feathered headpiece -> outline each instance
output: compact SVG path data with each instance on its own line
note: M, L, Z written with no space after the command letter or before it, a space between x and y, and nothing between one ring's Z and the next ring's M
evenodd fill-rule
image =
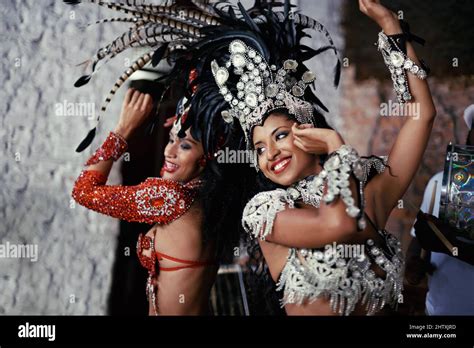
M313 104L328 112L324 105L307 86L316 78L302 63L327 50L333 50L337 59L334 83L338 86L340 73L340 63L335 46L328 32L322 24L311 18L292 11L288 0L284 4L268 0L256 0L253 6L247 11L240 2L235 6L226 1L196 0L185 3L181 1L168 1L163 5L152 5L143 0L126 0L119 2L96 0L87 1L125 14L129 17L105 19L97 22L125 22L133 24L128 30L108 45L99 49L94 57L88 61L91 72L77 80L74 86L79 87L87 83L98 69L98 65L102 60L108 61L128 48L137 47L149 47L150 51L139 58L123 73L112 88L101 109L102 114L115 93L132 74L150 62L154 67L164 58L171 66L170 72L158 79L168 86L175 82L186 82L179 109L183 111L177 115L181 133L190 127L194 137L201 140L206 153L214 153L222 142L222 134L229 137L233 116L238 117L246 135L249 126L256 124L263 114L277 107L296 107L294 115L311 118ZM300 43L301 39L310 36L304 32L305 28L315 30L325 35L330 44L316 50ZM96 127L89 132L76 151L80 152L89 146L95 135ZM244 69L258 72L262 76L252 75L253 86L243 80L247 74L243 74ZM258 116L252 122L242 122L251 112ZM300 74L301 80L296 82L290 73ZM79 4L81 0L63 0L69 4ZM232 65L235 71L227 71Z

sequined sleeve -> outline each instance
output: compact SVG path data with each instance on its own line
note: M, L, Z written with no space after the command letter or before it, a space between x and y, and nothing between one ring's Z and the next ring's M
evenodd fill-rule
M154 224L166 224L176 219L187 211L193 202L196 190L190 189L178 182L157 178L148 178L142 183L135 186L105 185L108 178L98 171L90 170L84 170L76 181L72 193L73 198L80 204L97 212L127 221Z
M242 224L245 231L255 238L259 238L263 241L272 231L273 223L277 213L286 209L288 207L293 207L292 202L286 199L285 191L281 189L271 191L263 192L257 194L248 202L243 211Z

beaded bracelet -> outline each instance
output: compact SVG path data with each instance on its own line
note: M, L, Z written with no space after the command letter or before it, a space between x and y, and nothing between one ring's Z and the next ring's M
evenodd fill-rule
M412 99L408 84L407 71L422 80L426 78L427 74L426 70L419 66L412 60L408 57L400 45L401 44L405 44L405 40L398 40L400 35L387 36L382 30L378 36L378 50L382 53L385 63L390 71L395 91L397 95L397 98L400 103L405 103Z
M101 161L106 161L112 159L115 161L119 159L127 149L128 145L126 139L114 132L110 132L107 138L104 142L101 147L99 147L93 155L85 164L87 166L97 163Z
M328 204L334 201L339 194L346 206L346 213L352 217L357 218L358 222L358 228L361 230L365 228L365 220L363 215L364 197L362 180L364 172L360 157L355 149L348 145L342 145L339 149L329 154L327 161L323 165L324 169L320 172L319 177L326 180L328 188L327 192L322 199ZM360 192L360 209L356 204L350 188L350 179L351 171L359 182Z

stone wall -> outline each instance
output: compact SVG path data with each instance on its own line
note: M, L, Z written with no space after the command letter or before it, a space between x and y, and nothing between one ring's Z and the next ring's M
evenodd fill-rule
M75 65L93 55L100 44L118 34L111 26L92 27L85 30L81 26L104 15L96 6L83 6L73 8L55 0L36 1L30 0L2 2L0 13L2 87L0 93L0 142L2 149L0 156L0 244L32 244L37 246L38 258L35 263L26 258L0 258L0 314L105 314L118 222L110 218L94 213L74 204L70 197L73 183L90 153L90 149L79 155L74 149L93 125L91 110L78 110L62 114L59 105L86 103L87 107L95 107L95 112L121 70L125 69L121 60L101 70L100 77L81 89L74 89L73 84L82 73ZM105 138L106 130L114 126L119 110L122 91L105 116L102 128L97 137L96 144ZM118 182L117 170L113 170L110 182Z

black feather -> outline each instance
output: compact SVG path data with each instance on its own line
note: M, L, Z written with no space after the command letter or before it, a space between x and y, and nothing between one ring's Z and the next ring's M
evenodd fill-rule
M91 75L85 75L81 77L74 83L74 87L80 87L86 84L90 81L91 77Z
M334 84L337 88L338 86L340 81L341 69L341 62L338 58L336 66L334 70Z
M163 58L163 57L165 54L169 44L168 42L163 44L158 48L155 51L152 58L151 63L153 67L156 67Z
M328 50L333 49L333 46L324 46L322 47L321 47L315 50L313 50L314 55L317 55Z
M284 12L285 18L288 18L290 11L290 4L289 0L285 0L284 5Z
M259 28L258 27L249 15L239 0L238 5L239 9L243 17L243 18L247 24L251 29L253 31L256 33L260 34L261 33Z
M81 0L63 0L64 2L65 3L69 5L76 5L81 3Z
M210 45L222 46L223 45L229 45L231 41L236 39L240 39L250 45L255 49L265 58L269 57L270 53L268 48L262 40L262 39L250 31L246 30L238 30L230 28L222 29L222 28L212 32L211 31L207 32L207 37L193 47L196 49L203 50L199 52L206 55L211 52ZM203 49L204 46L207 49Z
M76 152L81 152L89 146L92 142L95 136L96 132L96 127L95 127L89 131L87 135L82 141L76 149Z
M332 49L332 46L323 46L325 47L320 47L320 48L316 50L312 49L306 51L302 51L298 56L299 59L304 62L304 61L308 60L321 53L330 49Z
M323 110L326 112L330 112L329 111L325 105L322 102L315 94L311 92L307 92L306 94L305 92L305 99L310 102L316 104ZM309 88L308 89L309 91Z
M232 20L237 20L237 17L233 8L231 7L230 7L228 12Z

